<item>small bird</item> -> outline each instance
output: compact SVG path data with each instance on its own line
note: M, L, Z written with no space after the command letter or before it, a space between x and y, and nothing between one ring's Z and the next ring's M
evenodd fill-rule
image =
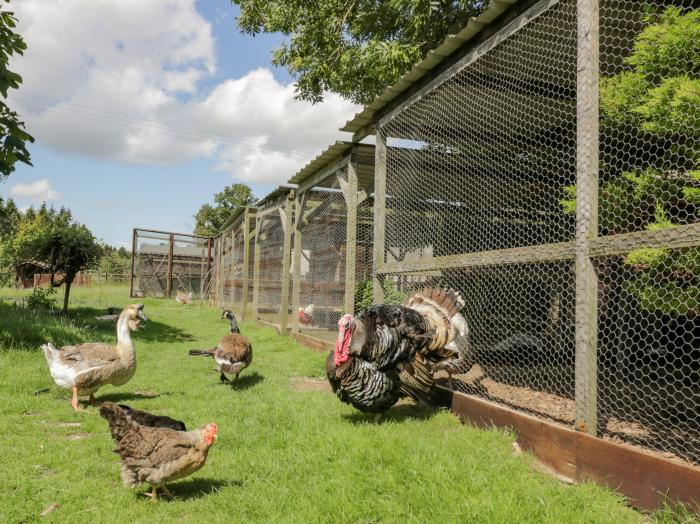
M195 356L209 356L214 357L221 382L231 382L225 374L235 375L234 381L237 380L239 373L251 364L252 360L252 347L248 339L244 336L240 334L240 330L234 315L230 310L225 310L222 315L222 319L225 318L230 321L230 333L221 338L216 347L210 349L200 350L190 350L189 354Z
M299 307L298 314L298 319L300 324L305 325L314 325L315 323L313 317L315 307L313 303L305 307L306 308Z
M178 431L186 431L186 427L184 423L167 416L159 416L143 411L134 409L124 404L117 404L131 420L142 426L168 428Z
M214 422L189 432L179 431L167 428L143 426L132 420L122 408L111 402L106 402L101 405L100 415L108 421L113 438L117 444L114 452L120 456L122 464L121 477L125 487L133 487L146 482L153 488L150 494L152 501L158 500L158 489L162 488L166 495L173 496L165 484L187 476L197 471L205 464L209 449L216 440L218 428Z
M185 293L181 291L178 291L175 300L179 303L187 305L192 303L193 293L190 291L189 293Z

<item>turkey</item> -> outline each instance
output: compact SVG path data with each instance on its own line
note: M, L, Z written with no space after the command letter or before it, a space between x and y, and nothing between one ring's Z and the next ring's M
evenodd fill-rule
M326 365L327 376L333 390L341 400L364 412L381 414L388 409L401 397L408 396L418 400L429 400L435 384L434 372L444 369L449 375L464 368L469 359L468 326L460 311L465 306L462 297L453 290L427 287L410 295L402 305L381 305L371 306L354 317L348 313L340 319L338 336L333 353L328 358Z

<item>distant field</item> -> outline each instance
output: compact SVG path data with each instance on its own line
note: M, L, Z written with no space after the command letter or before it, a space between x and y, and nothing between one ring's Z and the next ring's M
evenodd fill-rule
M512 436L502 431L483 431L462 424L448 412L405 405L394 408L380 426L323 390L323 370L324 357L268 330L243 323L242 330L252 341L255 359L234 387L221 385L209 359L188 357L186 349L213 345L228 328L217 311L200 305L183 306L172 300L146 299L147 328L135 334L138 368L134 379L122 388L107 387L97 393L98 400L113 400L183 420L191 427L215 420L219 426L219 440L211 450L207 465L193 476L170 485L177 498L153 504L141 495L145 488L131 492L120 485L119 464L106 424L93 406L78 415L71 410L67 393L54 386L38 344L46 340L59 344L114 339L113 326L93 320L107 307L129 303L126 287L75 288L69 318L33 313L4 301L0 307L0 428L2 447L0 462L4 478L0 486L0 522L54 521L59 522L473 522L637 522L646 517L630 509L614 493L593 485L568 486L533 470L531 456L512 454ZM59 506L43 520L39 514L55 502ZM679 516L659 513L655 518L671 521ZM17 295L3 290L1 296Z

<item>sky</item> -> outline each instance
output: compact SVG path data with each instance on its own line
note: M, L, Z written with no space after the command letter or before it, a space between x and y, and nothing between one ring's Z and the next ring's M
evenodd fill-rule
M24 37L29 49L11 65L24 79L19 91L10 95L9 105L19 113L36 142L29 147L34 167L18 164L15 172L0 186L0 196L13 198L21 209L46 202L57 207L65 206L101 240L111 245L129 247L133 226L187 233L193 230L196 210L226 185L239 181L248 183L259 197L293 176L296 171L338 139L350 138L337 130L361 108L331 94L319 105L294 100L294 83L285 70L271 66L271 51L283 42L281 35L242 35L236 25L237 7L225 0L14 0L10 5L19 20L17 31Z

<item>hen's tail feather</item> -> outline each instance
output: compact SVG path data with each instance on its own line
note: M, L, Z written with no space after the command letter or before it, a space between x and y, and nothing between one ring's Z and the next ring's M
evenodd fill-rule
M210 357L214 355L214 349L198 350L194 349L196 350L190 350L188 353L193 356L210 356Z
M108 421L112 435L115 441L119 442L127 433L133 429L133 424L124 411L116 404L112 402L104 402L100 409L100 416L104 418Z

